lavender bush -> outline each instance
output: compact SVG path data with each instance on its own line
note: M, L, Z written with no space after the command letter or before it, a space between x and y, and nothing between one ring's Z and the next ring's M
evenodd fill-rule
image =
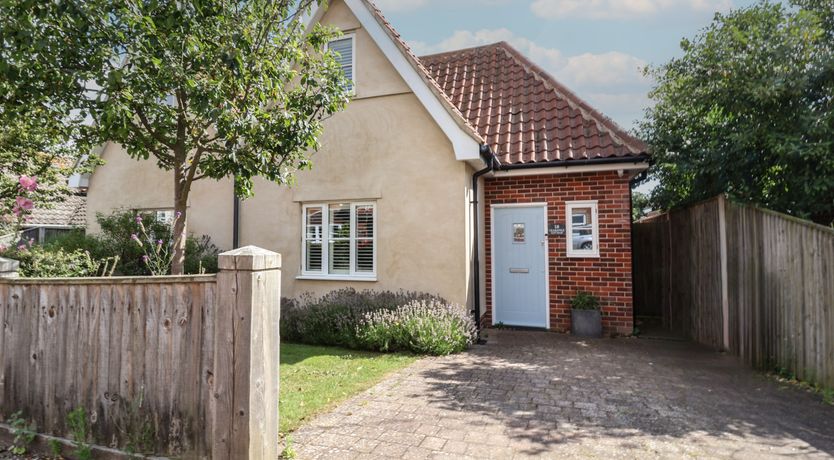
M357 337L363 348L382 351L409 351L421 354L446 355L463 351L475 341L477 334L476 327L466 308L462 306L432 299L433 300L415 300L398 308L365 313L357 328Z
M281 334L283 339L291 342L340 346L352 348L365 348L357 337L357 327L369 313L394 310L416 300L432 301L430 300L443 301L440 297L422 293L410 292L370 291L372 290L356 291L352 287L331 292L321 297L317 297L307 294L298 299L284 299L282 303Z

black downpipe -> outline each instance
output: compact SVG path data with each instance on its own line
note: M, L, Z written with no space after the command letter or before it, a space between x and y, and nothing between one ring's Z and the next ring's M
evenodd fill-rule
M235 194L233 198L233 228L232 243L233 249L238 249L240 246L240 201L239 197Z
M479 255L480 247L480 237L479 218L478 179L482 176L494 170L497 161L489 146L482 144L480 153L486 165L486 167L474 173L472 177L472 186L473 198L471 202L473 206L473 243L474 247L473 262L474 267L473 270L474 291L473 314L479 337L481 328L480 313L480 259Z

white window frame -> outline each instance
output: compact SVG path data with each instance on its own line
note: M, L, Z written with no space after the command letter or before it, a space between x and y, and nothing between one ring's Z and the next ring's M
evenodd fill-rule
M346 33L339 37L329 41L326 46L326 50L330 48L330 43L337 41L349 39L351 40L351 67L352 71L351 80L352 83L351 92L355 94L357 85L356 58L356 42L355 33Z
M599 231L598 200L588 200L586 201L569 201L565 203L566 221L567 230L566 233L566 241L567 257L578 258L596 258L600 257L600 236ZM593 238L593 247L591 250L573 249L573 228L574 226L572 217L574 208L591 208L591 218L592 222L591 226Z
M323 280L363 281L377 281L377 263L378 243L377 230L378 226L377 211L377 202L364 202L338 201L337 202L307 203L302 206L300 274L296 279ZM349 274L328 274L329 267L330 217L330 205L350 205L350 227L349 244L350 248L349 263ZM356 272L356 208L361 207L369 207L373 209L373 224L372 233L373 251L372 262L373 268L372 272ZM306 261L307 219L307 209L318 208L322 210L322 234L320 238L322 250L321 271L307 270Z

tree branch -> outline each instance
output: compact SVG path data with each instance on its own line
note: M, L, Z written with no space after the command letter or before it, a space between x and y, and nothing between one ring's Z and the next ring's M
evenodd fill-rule
M159 143L167 147L172 150L174 149L174 145L169 142L161 135L153 129L142 107L133 103L134 110L138 117L143 127L151 137Z

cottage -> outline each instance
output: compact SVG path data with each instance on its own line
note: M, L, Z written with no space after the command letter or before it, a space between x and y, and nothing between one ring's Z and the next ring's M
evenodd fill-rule
M329 45L340 53L342 66L353 82L355 96L347 110L326 121L321 150L313 155L314 169L298 173L297 185L287 188L258 180L254 197L240 203L234 198L231 180L201 181L194 185L189 205L189 229L196 235L207 234L221 248L253 244L283 254L283 292L287 297L307 292L322 293L343 287L432 292L473 308L483 325L498 324L565 330L570 326L569 300L580 290L592 291L603 301L604 327L610 333L628 334L632 332L630 181L648 166L647 148L505 43L417 58L373 4L366 0L336 0L316 11L311 20L337 26L345 35ZM105 163L89 178L87 230L96 232L95 213L127 208L165 212L172 207L172 175L158 169L153 161L133 161L118 144L109 144L101 151Z

